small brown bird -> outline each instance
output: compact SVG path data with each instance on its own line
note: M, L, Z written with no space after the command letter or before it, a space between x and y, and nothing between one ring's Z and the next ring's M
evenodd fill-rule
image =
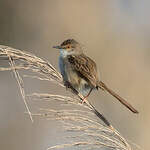
M73 88L83 95L86 99L89 96L93 89L97 89L99 88L103 90L105 90L113 96L118 100L125 106L134 113L138 113L138 111L130 105L127 101L122 98L117 94L106 86L106 84L99 80L96 63L90 58L83 53L81 45L76 41L73 39L67 39L69 40L65 40L60 46L55 46L52 48L56 48L60 50L59 65L60 70L63 77L64 83L65 83L69 82Z

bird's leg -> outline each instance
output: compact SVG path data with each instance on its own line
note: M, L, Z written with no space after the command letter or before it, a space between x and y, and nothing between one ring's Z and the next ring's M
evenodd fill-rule
M91 93L93 89L92 87L89 92L82 100L82 104L85 103L86 99Z
M75 89L73 88L69 81L64 81L64 85L66 88L67 90L67 88L71 89L74 94L78 95L80 93ZM86 96L82 98L80 96L80 98L82 102L82 104L85 103L86 99L90 94L92 92L93 88L91 88L89 92Z

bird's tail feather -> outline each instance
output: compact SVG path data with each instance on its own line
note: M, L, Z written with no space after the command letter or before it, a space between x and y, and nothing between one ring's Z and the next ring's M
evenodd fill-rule
M138 111L134 108L132 108L134 107L130 105L132 104L130 104L125 100L113 91L106 86L106 84L101 81L98 83L98 87L105 90L113 96L118 100L131 111L134 113L138 113Z

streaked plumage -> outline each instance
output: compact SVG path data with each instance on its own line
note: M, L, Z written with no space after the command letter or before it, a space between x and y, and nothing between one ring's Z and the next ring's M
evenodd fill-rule
M113 91L106 86L103 82L99 80L96 63L90 58L86 56L83 52L81 47L80 44L73 39L67 39L69 40L65 40L60 46L54 46L54 48L60 49L59 65L62 76L63 76L64 82L69 82L72 86L75 89L84 96L86 97L92 89L96 89L100 88L105 90L108 92L117 99L124 105L133 112L136 113L138 113L138 111L132 107L129 103L122 98Z

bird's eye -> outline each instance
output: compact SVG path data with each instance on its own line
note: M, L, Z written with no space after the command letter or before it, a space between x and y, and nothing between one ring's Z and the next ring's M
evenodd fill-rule
M70 46L70 45L68 45L67 47L69 50Z

